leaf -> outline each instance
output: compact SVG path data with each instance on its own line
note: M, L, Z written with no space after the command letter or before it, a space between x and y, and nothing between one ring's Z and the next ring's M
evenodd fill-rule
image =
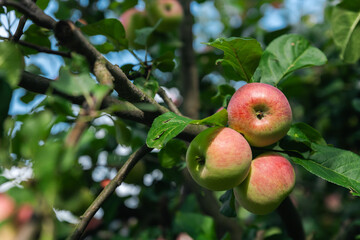
M158 155L159 161L160 161L160 165L165 168L171 168L175 166L180 163L185 161L185 156L187 148L186 144L182 141L177 139L173 139L167 143L165 147L161 149Z
M142 78L138 78L134 80L134 84L147 94L152 97L156 97L155 96L159 88L159 85L157 81L153 79L145 80L147 79Z
M164 72L170 72L174 69L175 65L174 58L174 53L170 52L168 52L166 53L160 57L153 60L153 67L155 67L161 71Z
M342 2L337 5L337 7L351 11L358 12L360 11L360 1L348 0L343 0Z
M136 43L143 46L146 46L150 36L156 29L160 24L162 20L161 18L153 27L147 27L135 30L136 37L134 41Z
M223 109L208 117L201 120L192 120L190 123L192 124L201 125L220 126L226 126L228 121L228 114L226 109Z
M304 123L295 123L297 124L293 124L287 134L289 136L294 140L300 142L304 143L310 147L311 143L315 143L321 145L326 145L326 142L318 131L310 126Z
M360 46L359 42L360 36L360 24L359 26L360 18L360 11L355 12L337 7L335 7L332 12L331 17L331 25L334 41L336 45L340 47L341 51L340 56L345 62L350 63L355 63L359 59L360 55Z
M227 190L219 199L222 204L220 210L220 211L224 216L229 217L235 217L237 216L236 212L235 203L235 199L232 188L231 190Z
M303 159L292 157L291 158L294 162L302 166L307 170L315 175L320 177L328 181L341 186L347 188L356 193L360 193L360 156L352 152L328 146L319 145L314 143L310 145L313 151L313 152L308 159Z
M20 80L21 73L24 67L24 60L22 55L18 48L17 49L16 45L9 42L0 42L0 75L2 75L6 82L13 88L17 85Z
M224 100L227 96L231 96L235 93L235 89L231 86L227 84L222 84L218 86L218 90L217 94L213 97L210 99L217 104L223 104Z
M303 36L292 34L288 34L280 37L271 42L262 55L259 66L261 74L260 82L269 84L276 85L283 79L292 72L298 69L310 66L318 66L326 63L327 59L325 55L317 48L310 46L310 44Z
M51 48L51 43L49 39L50 33L50 31L44 28L42 28L35 24L33 24L29 26L29 27L24 33L24 41L38 45L44 47ZM37 50L27 47L22 46L25 55L33 54L37 54L38 52Z
M89 73L85 73L75 74L70 71L68 67L62 67L59 72L59 79L50 83L56 89L62 92L73 96L88 95L89 95L91 89L96 85L95 80L90 77Z
M125 37L125 31L123 26L119 20L110 18L108 19L104 19L95 23L89 24L82 27L81 30L89 36L102 35L106 36L108 40L114 44L116 48L121 49L122 49L127 46L127 41Z
M176 136L185 129L185 128L192 120L188 118L177 115L172 112L168 112L161 115L155 119L148 133L146 141L148 147L160 149L163 148L166 143Z
M50 1L51 0L37 0L36 3L36 5L38 5L40 9L45 10L48 5Z
M232 67L232 71L235 71L239 79L232 79L236 81L241 80L245 80L246 82L250 82L251 78L255 71L259 63L262 52L261 46L255 39L247 38L239 38L233 37L231 38L219 38L212 42L206 44L224 51L224 59L220 59L215 63L223 63L228 64ZM229 67L225 67L224 70L228 71Z
M115 134L116 140L118 144L123 145L129 146L131 142L131 132L129 128L127 128L126 124L122 121L118 119L116 120L114 120L115 130Z

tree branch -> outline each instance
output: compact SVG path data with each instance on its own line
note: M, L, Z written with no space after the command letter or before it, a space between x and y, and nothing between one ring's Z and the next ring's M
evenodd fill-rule
M166 103L170 110L178 115L183 116L179 110L173 102L172 99L169 98L165 91L162 87L159 87L158 93L160 96L164 101Z
M82 235L87 225L103 203L115 190L123 181L131 170L141 158L151 151L153 149L146 147L148 146L144 145L142 147L132 154L126 162L121 168L118 172L116 176L111 181L103 190L94 201L82 216L80 222L75 229L72 234L68 239L79 239Z
M15 33L11 38L10 40L16 42L18 42L23 33L23 29L27 20L27 17L25 16L21 16L21 18L20 18L18 26Z
M15 8L26 16L30 19L36 24L40 26L48 29L52 29L55 27L56 21L52 18L44 13L33 1L29 0L21 0L17 1L5 0L0 0L0 6L11 6Z

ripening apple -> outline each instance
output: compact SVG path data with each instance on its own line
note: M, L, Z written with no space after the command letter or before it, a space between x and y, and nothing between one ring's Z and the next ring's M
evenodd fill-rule
M284 157L279 154L272 152L268 152L258 156L252 161L250 171L246 179L238 186L234 188L235 197L240 205L252 213L261 215L270 213L276 209L280 204L290 193L294 187L295 183L295 174L294 169L290 162Z
M182 20L184 15L182 7L180 3L176 0L146 0L146 10L148 14L150 22L154 25L162 18L162 21L156 30L160 32L166 32L171 31L177 28Z
M1 222L7 219L14 213L15 209L15 202L12 197L4 193L0 193L0 222Z
M275 87L264 83L249 83L239 88L231 98L227 109L228 113L229 127L243 134L246 139L252 146L259 147L269 146L284 137L290 128L292 120L292 113L290 105L287 99L283 93Z
M134 42L134 41L136 37L136 33L135 31L143 28L148 26L148 21L146 13L135 8L131 8L124 12L119 19L122 24L124 27L126 35L127 40L128 38L129 46L136 49L140 48L144 47L140 45Z
M246 177L249 171L252 158L252 154L251 149L248 143L242 135L236 131L232 129L224 127L213 127L205 130L196 136L190 144L186 156L187 166L191 176L198 184L205 188L216 191L227 190L239 185Z

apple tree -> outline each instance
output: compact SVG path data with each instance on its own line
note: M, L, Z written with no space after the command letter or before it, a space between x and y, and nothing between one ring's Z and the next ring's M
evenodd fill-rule
M126 0L118 1L0 0L0 239L277 239L354 239L360 236L359 198L360 192L360 84L359 80L360 34L360 2L351 0L333 1L225 0Z

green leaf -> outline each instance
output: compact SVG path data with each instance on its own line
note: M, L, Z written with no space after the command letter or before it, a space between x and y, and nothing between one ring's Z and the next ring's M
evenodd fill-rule
M259 66L261 74L260 82L269 84L276 85L283 79L292 72L298 69L310 66L316 66L323 65L327 60L326 56L318 49L310 45L310 43L303 36L292 34L288 34L280 37L271 42L262 55Z
M24 67L24 60L22 55L18 48L17 49L16 45L9 42L0 42L0 73L8 84L13 88L17 85L20 80L21 73Z
M127 41L125 37L125 31L123 26L119 20L109 18L111 19L104 19L95 23L89 24L81 28L81 30L85 33L90 36L98 35L102 35L106 36L108 40L114 44L116 48L121 49L125 48L127 45Z
M131 142L131 132L129 128L127 128L126 124L122 121L118 119L116 120L114 120L115 128L115 135L117 143L123 145L129 146Z
M200 214L192 213L178 212L175 217L174 223L174 227L175 231L179 233L181 232L185 232L189 234L193 239L217 239L216 237L214 221L211 217Z
M168 112L161 115L155 119L148 133L146 141L148 147L153 148L161 149L169 141L183 131L185 128L192 120L188 118L177 115L172 112Z
M210 116L201 120L193 120L190 122L191 124L200 125L220 126L226 126L228 122L228 114L226 109L223 109Z
M96 84L95 80L90 77L89 73L84 73L74 74L74 73L70 71L69 67L62 67L59 72L59 79L50 83L56 89L62 92L73 96L88 95L89 95L90 91Z
M167 143L165 147L161 149L158 155L159 161L160 161L160 165L165 168L171 168L179 164L180 163L185 161L185 156L187 148L186 144L182 141L177 139L173 139Z
M51 43L49 39L50 33L49 29L42 28L35 24L33 24L29 26L29 27L24 33L24 41L34 44L44 47L49 48L51 48ZM37 54L38 52L37 50L28 47L22 46L25 55L33 54Z
M294 162L302 166L307 170L315 175L320 177L328 181L341 186L347 188L356 193L360 193L360 156L352 152L328 146L319 145L314 143L310 145L313 151L313 153L309 157L309 159L303 159L292 157L291 158Z
M153 60L153 67L155 67L161 71L164 72L170 72L174 69L175 65L174 58L174 53L170 52L168 52L166 53L160 57Z
M239 38L234 37L230 38L219 38L212 42L206 44L214 47L224 51L224 59L220 59L215 63L225 63L231 66L233 72L234 70L238 77L238 79L233 79L234 81L243 80L249 82L251 81L251 78L255 71L259 63L262 52L261 46L255 39L247 38ZM231 68L227 67L223 69L226 71Z
M287 134L289 136L294 140L300 142L304 143L308 146L312 145L311 144L311 143L315 143L321 145L326 145L326 142L318 131L310 126L304 123L296 123L291 126L291 127Z
M152 97L156 97L155 96L159 88L159 85L157 81L153 79L145 80L147 79L142 78L138 78L134 80L134 84L147 94Z
M340 47L341 51L340 56L345 62L350 63L355 63L359 59L360 55L360 46L359 42L360 36L360 24L359 26L360 18L360 11L355 12L337 7L335 7L332 12L331 17L331 25L334 41L336 45Z
M38 5L40 9L45 10L47 7L50 1L51 0L37 0L36 3L36 5Z
M213 97L211 99L213 102L220 105L221 103L222 105L227 96L232 96L235 92L235 88L227 84L222 84L218 86L218 90L217 94Z
M220 211L224 216L229 217L235 217L237 216L236 212L235 203L235 199L232 188L231 190L227 190L219 199L222 204L220 210Z
M136 37L134 41L136 43L143 46L146 46L148 42L150 36L156 29L160 24L162 20L161 18L153 27L147 27L140 29L135 30Z
M342 2L337 5L337 7L351 11L358 12L360 11L360 1L348 0L343 0Z

